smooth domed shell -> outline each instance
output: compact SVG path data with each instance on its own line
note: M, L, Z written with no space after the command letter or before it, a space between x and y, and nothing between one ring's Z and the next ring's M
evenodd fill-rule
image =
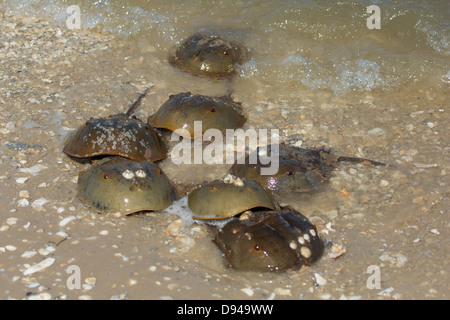
M169 55L169 63L183 71L187 71L199 76L221 79L233 77L237 74L236 69L236 65L244 63L247 59L247 51L241 46L236 43L228 41L217 35L210 35L199 33L188 38L179 46L174 55Z
M194 214L193 219L224 219L238 214L250 209L260 207L275 210L279 207L269 193L262 188L257 182L247 179L240 179L230 175L221 180L215 180L192 191L188 196L188 207Z
M221 229L216 231L216 237L214 241L225 255L229 266L238 270L263 272L268 271L282 271L299 268L303 265L310 265L318 260L323 255L323 242L320 238L315 227L307 218L297 211L288 206L279 211L272 211L254 212L246 219L235 219L228 223Z
M152 126L144 123L138 119L124 114L119 114L107 117L88 120L84 125L79 128L66 144L63 151L70 156L77 158L86 158L107 155L115 155L139 161L148 160L156 161L166 157L167 153L167 148Z
M79 176L77 189L79 198L83 204L90 208L99 212L119 212L126 214L146 210L161 210L167 208L178 196L177 192L163 171L154 163L150 161L143 161L139 162L121 158L114 158L114 159L92 167L85 171L81 172Z
M194 121L201 121L202 137L206 130L211 129L217 129L223 132L227 129L236 129L242 127L246 121L246 117L243 113L240 104L235 102L229 96L217 97L212 97L200 95L194 95L189 92L172 95L148 121L155 127L167 129L173 131L177 129L184 129L188 131L189 135L179 132L183 137L193 139L194 137Z

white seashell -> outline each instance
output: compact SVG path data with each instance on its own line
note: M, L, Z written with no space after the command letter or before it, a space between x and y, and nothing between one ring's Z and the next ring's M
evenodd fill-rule
M26 251L20 256L23 258L30 258L37 254L38 253L34 250L30 251Z
M6 224L8 224L10 226L15 225L17 223L18 219L19 218L13 217L8 218L6 220Z
M284 296L291 296L291 290L289 289L278 288L280 287L276 288L275 287L274 291L277 295Z
M60 221L59 224L60 227L63 227L73 220L77 218L74 216L69 216L65 218Z
M23 184L29 179L25 177L19 177L21 178L16 178L15 182L19 184Z
M169 225L166 230L166 233L171 236L175 237L179 235L181 229L182 223L182 219L178 219L169 224Z
M327 282L327 280L318 273L314 273L316 283L320 286L322 286L326 284Z
M95 286L96 282L96 278L94 277L89 277L85 279L85 283L91 286Z
M16 250L17 248L15 246L11 245L7 245L5 246L6 250L11 252Z
M246 287L248 288L244 288L240 289L243 293L244 292L247 296L252 297L254 293L254 290L250 288Z
M26 190L20 190L19 192L19 196L22 198L29 198L29 192Z
M37 164L33 166L28 168L20 168L19 171L21 173L29 173L33 175L37 174L38 173L42 170L49 168L45 166L40 164Z
M32 295L28 297L28 300L49 300L51 299L51 295L49 293L45 292L41 293L35 295Z
M67 233L63 230L60 231L55 234L63 238L70 238L69 234Z
M19 201L18 199L17 206L20 207L27 207L29 205L29 201L26 199L20 199Z
M40 198L36 200L31 203L32 208L38 211L42 211L46 209L43 208L43 205L48 202L50 201L44 198Z
M38 253L43 256L46 256L50 254L50 253L47 249L43 248L39 249L38 248Z
M55 258L49 257L39 263L32 266L27 269L23 272L23 275L30 275L37 272L41 271L49 267L55 262Z

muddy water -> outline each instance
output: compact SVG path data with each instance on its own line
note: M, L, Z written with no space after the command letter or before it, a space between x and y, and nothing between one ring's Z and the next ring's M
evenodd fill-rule
M97 6L79 3L87 14L85 30L67 31L60 13L67 3L40 2L34 9L20 2L3 1L2 30L1 125L2 133L0 265L1 297L22 299L39 295L52 298L207 299L420 299L447 299L449 294L448 147L449 136L448 39L444 11L424 5L420 8L385 6L389 18L385 29L370 31L365 26L366 14L358 13L367 3L353 3L350 8L287 4L278 11L270 1L258 5L252 2L220 3L211 10L198 2L185 2L175 13L169 2L141 2L130 11L126 5L106 7L107 2L97 2ZM213 95L233 90L233 98L241 103L249 117L245 128L280 129L280 140L311 148L326 146L337 154L369 158L391 164L388 168L343 163L334 174L326 191L311 195L287 194L278 200L329 226L328 234L323 235L328 243L342 246L347 251L336 259L325 257L312 267L280 274L244 273L228 269L214 244L211 231L203 225L185 226L178 237L168 236L165 228L179 217L155 212L123 217L96 214L83 207L75 195L76 177L85 166L66 157L61 151L68 134L89 118L124 112L146 87L153 87L136 114L143 119L156 111L169 95L185 91ZM252 58L233 81L208 81L174 69L167 63L167 53L184 38L201 29L216 31L239 41L252 49ZM159 164L173 181L195 184L221 177L230 165L174 165L170 157ZM22 271L48 257L56 259L53 265L29 277ZM68 268L71 264L79 267L82 287L70 290ZM381 284L376 288L368 287L369 265L380 269ZM68 224L60 223L67 217L74 217ZM125 11L135 14L131 22ZM36 20L35 14L50 21ZM327 281L317 280L316 273Z

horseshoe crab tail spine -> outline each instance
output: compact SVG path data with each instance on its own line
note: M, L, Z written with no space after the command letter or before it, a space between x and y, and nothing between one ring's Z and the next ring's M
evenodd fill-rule
M135 102L131 105L126 113L126 116L131 116L136 110L140 105L143 98L146 96L150 89L150 87L149 87L141 94Z
M387 166L387 164L382 162L366 159L362 158L352 157L343 156L339 156L337 160L339 162L348 161L346 162L356 163L360 163L367 162L375 166Z

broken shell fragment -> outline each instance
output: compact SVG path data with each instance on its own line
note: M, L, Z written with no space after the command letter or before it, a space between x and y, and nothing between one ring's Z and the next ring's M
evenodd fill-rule
M232 184L227 180L215 180L192 191L188 196L188 206L194 214L193 219L224 219L241 213L250 209L259 207L266 208L277 211L278 205L272 198L270 194L266 191L256 182L249 179L235 179Z
M55 262L55 258L50 257L26 269L23 273L24 276L30 275L43 270L49 267Z
M119 212L124 214L128 214L145 210L161 210L166 208L178 197L178 193L162 170L155 163L148 161L139 162L117 157L80 173L78 181L78 194L81 201L88 207L101 212Z
M155 130L151 125L145 123L134 117L123 114L118 114L107 117L88 120L82 127L80 127L66 144L63 150L67 155L77 158L88 158L97 156L112 155L120 156L138 161L149 160L156 161L165 158L167 154L167 148Z

